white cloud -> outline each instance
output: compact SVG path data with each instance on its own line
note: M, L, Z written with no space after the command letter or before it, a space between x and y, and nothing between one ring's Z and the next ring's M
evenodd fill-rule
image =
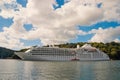
M4 27L3 31L4 29L4 32L0 32L0 38L1 36L0 41L0 46L13 49L17 49L20 48L18 49L23 48L23 42L22 44L18 38L20 38L18 36L20 35L16 34L17 33L13 30L15 29Z
M37 28L36 30L32 30L27 33L29 34L26 34L25 39L31 39L40 38L42 43L45 44L62 43L67 42L71 39L76 38L76 36L80 34L81 36L81 30L79 31L76 26L77 25L89 25L98 21L103 17L102 9L100 9L95 6L89 6L79 5L82 3L78 1L80 0L74 0L67 3L61 8L59 8L56 10L53 9L51 4L55 4L53 0L49 0L46 4L46 1L44 0L35 0L37 1L31 0L29 4L28 2L28 6L27 4L28 9L34 8L35 10L36 13L35 13L31 16L28 16L27 21L31 23ZM85 32L82 32L82 34L85 34ZM34 35L34 37L32 36L30 35ZM34 10L32 11L33 13L34 11ZM96 12L96 13L94 12L95 10ZM40 1L41 3L38 2ZM29 13L27 14L29 15Z
M87 35L88 33L81 30L79 30L79 35Z
M104 16L103 20L111 21L115 20L113 21L117 21L120 22L120 4L119 6L120 0L102 0L103 5L102 8L104 11Z
M28 3L26 8L24 8L20 5L15 2L15 0L2 0L4 1L0 1L1 10L0 15L4 17L4 18L13 17L14 17L13 21L15 22L8 28L5 28L3 32L0 32L0 36L4 37L3 40L1 39L0 45L2 46L6 46L7 48L7 43L5 44L1 43L5 41L9 42L9 45L15 45L10 48L17 47L16 45L20 44L23 48L24 43L20 42L20 39L24 39L28 40L35 39L40 39L43 44L55 44L67 42L72 39L76 38L78 34L79 35L84 35L88 33L78 29L76 26L79 25L90 25L103 20L115 20L119 21L120 17L119 12L120 11L119 6L119 0L111 1L113 0L71 0L67 0L65 1L70 1L61 7L55 10L54 10L52 5L57 3L54 1L56 0L28 0ZM99 31L100 29L95 32L97 34L90 40L93 41L108 41L110 40L106 40L103 36L103 40L99 37L104 35L100 32ZM31 31L26 31L23 26L25 23L29 23L32 24L34 29L30 30ZM17 6L16 8L20 10L18 11L13 10L15 9L14 7L8 8L6 8L3 4L5 3L12 4ZM101 2L102 3L102 7L101 8L97 8L97 4ZM8 33L9 35L10 40L9 40L5 37ZM102 33L107 32L109 31L105 30L101 29ZM13 41L14 41L14 43L10 43ZM108 37L109 39L109 36L105 36ZM110 39L113 40L113 39L114 38Z
M116 42L120 43L120 39L117 38L113 41Z
M17 4L16 0L1 0L0 3L0 10L1 8L0 16L5 17L3 18L15 17L13 16L17 15L18 11L15 10L20 10L18 9L22 8L22 6L18 4Z
M118 41L118 39L117 39L120 35L120 26L119 26L115 28L111 28L105 29L99 28L98 30L96 29L91 30L89 33L89 34L93 34L91 33L96 34L91 38L92 39L88 41L93 42L106 42L104 43L114 41Z

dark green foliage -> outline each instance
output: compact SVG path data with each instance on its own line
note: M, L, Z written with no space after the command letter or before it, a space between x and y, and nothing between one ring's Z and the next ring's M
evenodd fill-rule
M14 53L14 51L12 50L0 47L0 59L10 58Z
M105 43L99 42L101 43L92 42L94 43L88 43L90 44L94 47L98 48L99 49L109 55L110 58L114 60L120 60L120 43L113 42L109 43ZM78 45L82 46L88 42L79 42L79 43L69 43L57 45L62 48L64 47L67 48L75 48L77 44L80 44Z
M94 47L98 48L99 49L109 55L110 58L114 60L120 60L120 43L110 42L112 43L98 43L94 42L92 43L88 43L90 44ZM18 57L13 53L16 51L8 49L0 47L0 58L4 59L2 58L6 59L7 58L19 59L19 57ZM76 48L77 45L80 45L80 47L87 43L88 42L80 42L76 43L69 43L57 45L54 46L59 46L61 48ZM24 52L30 48L26 48L28 49L22 49L17 52Z
M16 51L12 50L6 48L0 47L0 59L21 59L16 55L13 53Z

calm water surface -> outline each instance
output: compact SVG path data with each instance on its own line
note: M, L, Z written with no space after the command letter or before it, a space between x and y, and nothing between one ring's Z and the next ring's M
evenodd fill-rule
M64 62L59 62L41 61L31 61L13 60L0 60L0 80L119 80L120 78L120 61L86 61L78 62L80 61Z

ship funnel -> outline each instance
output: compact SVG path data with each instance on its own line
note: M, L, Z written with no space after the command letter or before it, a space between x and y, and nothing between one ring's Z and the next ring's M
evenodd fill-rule
M81 48L79 47L81 46L77 45L77 49Z

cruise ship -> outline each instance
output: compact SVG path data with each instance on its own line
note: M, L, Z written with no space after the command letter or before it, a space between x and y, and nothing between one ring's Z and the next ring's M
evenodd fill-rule
M16 52L14 53L22 59L25 60L34 60L47 61L45 60L50 61L72 61L76 60L74 61L78 60L76 61L92 60L110 60L109 56L103 52L96 48L91 46L90 44L86 44L84 45L81 47L80 48L78 44L77 47L78 48L67 48L51 47L33 47L28 50L25 52Z

